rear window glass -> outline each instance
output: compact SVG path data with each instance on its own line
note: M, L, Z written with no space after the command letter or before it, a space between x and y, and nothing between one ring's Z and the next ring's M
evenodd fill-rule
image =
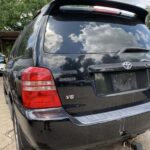
M127 19L122 19L115 17L107 17L99 19L95 18L91 18L86 16L78 17L69 17L69 18L64 16L62 17L54 17L50 16L48 20L46 30L45 32L44 51L48 53L65 54L81 54L90 53L95 54L105 52L116 52L124 48L131 47L137 47L139 48L150 49L150 33L147 27L143 24L139 22L134 20L134 21Z

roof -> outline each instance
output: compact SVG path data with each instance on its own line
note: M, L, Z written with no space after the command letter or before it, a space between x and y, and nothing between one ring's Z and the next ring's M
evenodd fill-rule
M105 6L114 8L118 8L123 10L135 13L140 20L145 23L146 16L148 15L148 12L144 9L140 7L138 7L134 5L129 4L121 2L120 2L117 0L112 0L114 1L110 0L53 0L51 3L50 7L48 11L47 13L46 11L46 14L53 13L57 13L59 9L60 6L69 5L90 5L95 6L93 5L98 6Z

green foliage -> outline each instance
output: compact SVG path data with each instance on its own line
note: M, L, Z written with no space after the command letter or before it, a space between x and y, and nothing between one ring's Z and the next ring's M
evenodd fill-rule
M40 9L46 4L51 1L49 0L0 0L0 30L22 30L22 29L26 23L27 24L37 12Z
M40 9L46 4L52 0L0 0L0 30L22 30L25 24L27 24L37 12ZM150 29L150 13L149 14L147 18L147 24ZM150 6L148 9L149 11L150 12Z
M150 30L150 7L147 8L147 9L149 13L146 20L146 23Z

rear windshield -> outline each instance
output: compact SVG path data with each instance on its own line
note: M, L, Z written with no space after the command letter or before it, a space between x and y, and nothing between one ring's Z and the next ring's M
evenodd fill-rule
M114 17L98 17L86 16L82 15L79 17L69 15L71 16L62 16L56 17L49 16L45 33L44 51L48 53L63 54L81 54L89 53L94 54L106 52L116 52L124 48L133 47L148 49L150 49L150 33L148 29L145 25L140 22L136 20L125 19Z

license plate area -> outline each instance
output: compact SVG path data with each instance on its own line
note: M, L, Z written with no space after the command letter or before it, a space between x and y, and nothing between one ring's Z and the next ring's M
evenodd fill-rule
M118 93L130 91L139 90L148 88L149 84L148 81L148 77L147 70L138 70L134 71L118 72L114 72L96 73L94 74L95 84L96 89L96 93L99 95L106 95Z

